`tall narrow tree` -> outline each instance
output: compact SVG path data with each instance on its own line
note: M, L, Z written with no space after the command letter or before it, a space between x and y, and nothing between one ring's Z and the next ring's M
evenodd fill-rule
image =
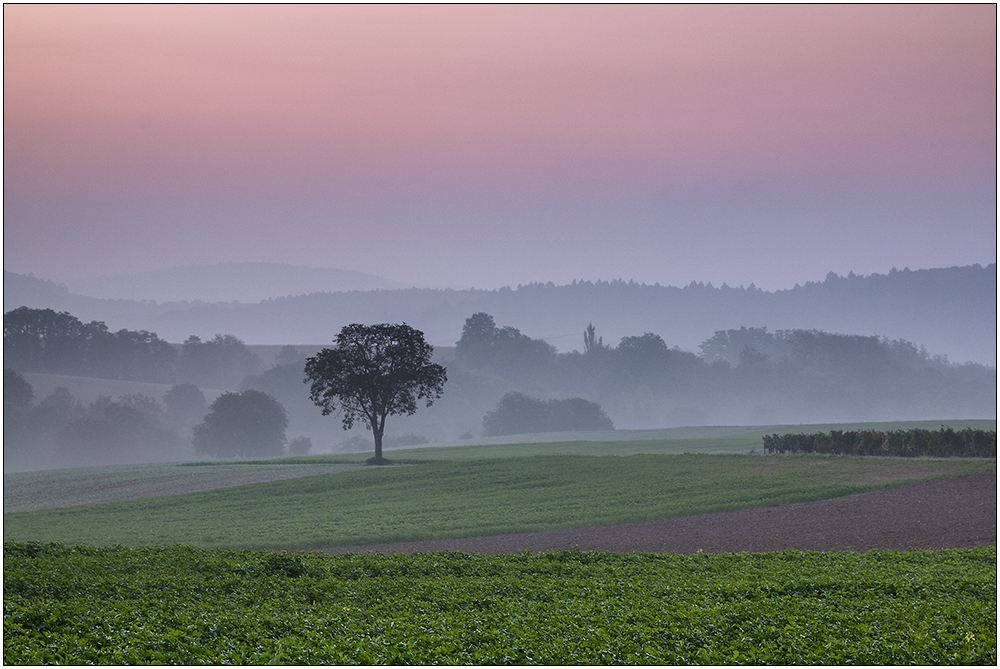
M434 347L426 343L422 332L403 323L370 325L353 324L343 327L335 341L335 348L326 348L306 361L304 383L310 383L310 399L322 409L323 416L339 411L344 429L350 429L359 419L373 432L375 447L374 463L383 465L382 448L385 422L388 415L412 415L417 410L417 400L425 400L428 407L441 396L447 377L445 367L430 362Z

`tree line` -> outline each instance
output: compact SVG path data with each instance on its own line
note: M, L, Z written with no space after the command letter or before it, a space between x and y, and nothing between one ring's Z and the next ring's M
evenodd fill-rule
M87 405L78 400L66 387L59 387L35 404L33 388L20 374L10 369L4 369L4 446L5 468L13 470L49 466L71 467L98 464L126 464L180 459L185 453L185 440L181 437L182 421L187 420L183 406L174 402L178 394L168 394L163 401L141 394L127 394L115 400L103 396Z
M233 388L247 376L258 372L261 366L260 358L247 349L243 341L232 335L222 333L207 341L193 335L177 348L147 330L131 331L123 328L113 333L102 320L85 323L67 312L20 307L4 314L4 366L19 371L162 383L190 383L209 388Z
M260 391L224 392L209 405L200 389L192 384L176 384L160 399L137 393L126 394L116 399L103 395L89 404L81 403L66 387L58 387L36 404L32 385L14 369L4 369L4 445L5 467L15 470L52 466L67 467L101 464L126 464L191 459L199 455L223 459L307 454L312 447L311 438L303 436L287 441L288 420L284 407L274 398Z
M576 396L599 403L612 418L628 427L718 423L826 422L830 420L879 420L996 415L996 369L976 364L955 364L908 341L877 336L829 333L821 330L792 329L771 331L760 326L717 331L700 345L698 354L669 346L660 335L650 332L622 337L617 345L607 344L592 323L582 331L582 351L558 353L542 341L530 338L511 326L498 327L489 313L477 313L468 319L456 347L455 380L473 393L490 385L545 398Z
M970 428L955 430L949 427L935 431L921 429L882 431L875 430L843 431L834 430L829 433L769 435L763 437L765 454L808 453L868 456L920 457L972 457L995 458L997 454L997 432Z

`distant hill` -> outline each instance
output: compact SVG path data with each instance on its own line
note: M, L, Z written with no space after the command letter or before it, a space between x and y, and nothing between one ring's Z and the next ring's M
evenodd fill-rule
M234 334L250 344L329 344L343 324L404 321L426 333L429 342L437 346L452 346L459 339L465 318L480 310L493 315L498 326L512 325L531 337L545 339L563 351L582 349L583 331L591 321L605 342L615 346L623 336L654 332L670 345L698 353L698 345L717 331L745 326L775 329L818 329L833 333L875 335L905 339L957 362L971 361L992 366L997 365L997 277L995 264L901 271L864 276L828 274L824 281L771 292L755 288L693 283L682 288L620 281L578 282L569 285L537 284L492 290L408 289L311 293L265 300L254 304L177 302L173 303L103 300L65 293L58 286L33 278L5 273L4 311L23 305L68 311L82 320L104 320L110 328L148 329L169 341L180 342L193 333L206 338L218 333Z
M409 288L409 285L361 272L347 270L312 268L270 263L245 262L187 266L75 281L73 287L75 293L106 299L151 300L158 302L186 301L255 303L271 298L325 291L332 292L380 290Z
M33 274L23 275L4 271L3 279L4 297L4 312L19 306L32 306L42 304L59 304L71 298L68 288L64 285L36 278Z

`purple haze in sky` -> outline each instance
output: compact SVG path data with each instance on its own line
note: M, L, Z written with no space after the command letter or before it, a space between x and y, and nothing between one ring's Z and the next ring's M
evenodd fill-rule
M4 5L4 269L59 281L191 264L254 261L357 270L420 286L495 287L531 282L612 279L679 285L695 280L784 288L834 272L871 272L996 262L996 5L629 6L191 5Z

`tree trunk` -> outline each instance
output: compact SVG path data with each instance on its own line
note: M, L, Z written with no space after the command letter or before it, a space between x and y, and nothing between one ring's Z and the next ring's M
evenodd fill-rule
M380 426L373 427L373 431L375 446L375 464L383 464L382 451L383 430Z

